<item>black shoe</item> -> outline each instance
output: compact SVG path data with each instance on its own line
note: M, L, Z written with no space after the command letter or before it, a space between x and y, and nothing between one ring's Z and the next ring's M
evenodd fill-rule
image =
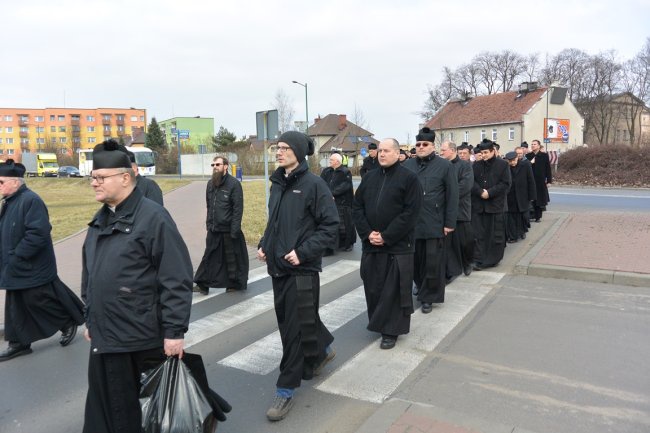
M480 271L484 269L484 267L480 264L476 263L472 265L473 270L478 271Z
M507 240L507 243L515 243L518 241L515 239L511 239Z
M446 285L448 285L452 283L458 276L459 275L455 275L455 276L450 277L446 279Z
M431 303L422 303L421 308L421 310L423 314L427 314L431 312L433 307Z
M278 421L283 419L288 413L293 405L293 401L291 397L287 398L276 395L273 402L271 407L268 410L266 414L268 419L271 421Z
M208 295L209 293L209 288L205 287L201 285L198 284L194 286L192 291L195 292L201 293L203 295Z
M541 218L537 218L533 221L537 223L541 222Z
M348 252L352 251L354 247L352 246L354 245L350 246L344 249L343 251Z
M9 346L2 352L0 352L0 362L9 360L16 357L32 353L32 349L31 349L30 345L25 345L15 344L9 343Z
M520 238L523 240L526 239L526 234L524 234L526 233L522 234Z
M472 272L472 264L468 264L470 265L464 267L463 272L465 276L469 276Z
M64 347L70 344L76 335L77 331L77 325L72 325L66 328L65 328L61 331L62 333L59 341L60 345Z
M384 349L385 350L394 348L395 344L396 344L397 336L382 335L382 337L380 345L380 349Z
M226 293L229 293L238 291L238 289L237 288L231 287L226 289Z

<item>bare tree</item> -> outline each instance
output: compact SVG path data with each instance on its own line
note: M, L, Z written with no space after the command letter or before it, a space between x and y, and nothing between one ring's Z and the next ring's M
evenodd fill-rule
M355 124L361 128L368 130L369 130L369 126L366 119L364 114L360 107L355 103L354 105L354 109L351 117L351 121Z
M280 133L288 131L292 129L293 120L295 113L293 106L293 101L281 88L277 90L272 106L278 111L278 120Z
M461 66L456 70L455 77L458 82L457 86L461 92L463 92L468 95L477 96L480 94L480 82L479 67L474 63L470 63Z
M641 146L642 133L640 124L645 102L650 96L650 38L647 38L644 46L641 50L635 57L624 64L622 74L622 86L627 95L623 95L621 103L624 104L623 110L630 141L631 145L637 147Z
M509 50L505 50L494 55L494 67L497 79L500 83L501 92L506 92L511 91L514 86L515 82L526 70L526 59L521 55Z
M498 75L495 67L494 66L496 62L495 60L496 54L489 52L482 52L472 59L472 63L476 65L481 84L488 95L496 92L499 87Z
M523 75L528 82L532 82L539 81L540 77L540 66L539 53L533 53L526 56L525 69Z

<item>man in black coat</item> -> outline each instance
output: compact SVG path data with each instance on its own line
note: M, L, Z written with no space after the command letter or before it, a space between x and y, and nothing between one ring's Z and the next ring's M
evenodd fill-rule
M60 345L67 346L73 339L77 330L77 326L83 324L83 303L58 277L56 261L51 236L51 227L46 206L38 195L26 187L24 180L25 166L10 159L0 165L0 194L2 198L0 205L0 289L6 290L5 305L5 328L4 337L9 346L0 353L0 361L5 361L20 356L32 353L31 343L47 338L61 330Z
M471 223L471 190L474 182L472 166L470 162L459 157L455 143L445 140L440 147L440 155L450 161L454 170L458 183L458 211L456 223L456 228L451 234L447 244L447 264L446 275L449 282L462 273L468 276L471 273L475 241ZM465 144L464 150L469 154L469 147Z
M508 243L513 243L521 239L525 239L527 230L528 216L531 201L535 200L536 190L531 165L519 160L515 151L511 151L506 154L505 159L509 163L512 182L507 198L506 237Z
M348 168L342 164L342 155L335 153L331 155L329 160L330 166L324 169L321 174L321 178L326 182L334 198L339 215L340 222L338 233L338 248L347 251L351 251L356 240L356 234L352 218L351 208L354 196L353 187L352 175ZM332 254L334 250L328 249L327 254Z
M244 205L243 190L240 182L229 173L229 163L227 158L223 156L216 156L212 161L213 174L206 187L206 204L207 208L206 227L207 231L206 248L201 262L194 277L195 289L204 295L208 295L210 287L225 287L227 292L246 290L249 268L248 252L241 226Z
M361 177L363 177L370 171L379 168L379 163L377 159L377 145L374 143L370 143L368 146L369 157L364 158L362 166L360 172Z
M303 379L308 380L320 373L325 365L336 355L331 346L334 338L321 321L318 313L320 286L319 277L324 250L335 246L339 221L338 213L331 193L323 180L310 172L305 156L314 154L314 141L302 132L290 131L282 134L278 140L276 157L279 168L272 174L267 226L259 245L258 258L266 262L269 274L272 278L275 312L283 348L283 353L274 401L266 415L269 420L276 421L283 419L292 407L294 392Z
M417 174L423 190L423 201L415 228L414 282L416 286L418 300L421 304L421 309L424 314L432 312L432 304L444 303L446 279L446 239L455 230L458 211L458 183L455 170L447 159L435 155L435 132L424 126L416 136L416 150L417 158L408 160L403 166Z
M161 189L157 183L151 179L140 175L139 172L134 153L124 148L132 164L132 168L136 174L136 186L142 193L145 197L156 202L157 203L162 206L164 205L163 200L163 194Z
M550 201L547 184L552 183L552 171L549 157L547 153L541 151L541 144L539 140L533 140L531 143L531 152L526 154L526 158L531 162L536 189L536 198L533 202L533 212L531 218L537 222L541 220L543 211L545 211L547 205Z
M475 161L473 165L474 183L472 189L472 221L476 242L474 271L498 265L503 256L506 243L505 230L506 197L511 185L510 170L507 162L496 156L493 142L485 138L479 146L481 157L481 161Z
M169 213L158 204L145 198L136 187L135 176L128 156L120 150L115 140L108 140L96 146L93 152L93 170L91 174L91 185L95 194L95 199L103 204L90 223L82 251L82 297L85 302L86 331L84 336L91 343L88 370L88 387L83 433L141 432L141 411L139 397L141 374L159 364L168 356L183 356L184 335L188 328L192 295L192 265L188 250Z
M363 244L360 272L364 285L369 321L368 330L381 333L382 337L380 345L381 349L392 349L395 345L398 335L408 334L410 327L410 317L413 311L412 289L415 245L413 236L423 199L423 190L416 174L399 163L399 145L396 139L389 138L381 141L379 145L379 161L381 168L370 172L363 178L356 192L353 207L353 216L356 228Z

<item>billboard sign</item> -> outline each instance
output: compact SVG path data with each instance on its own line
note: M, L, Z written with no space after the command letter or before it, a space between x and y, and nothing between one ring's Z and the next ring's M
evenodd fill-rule
M544 143L568 143L569 139L570 123L570 119L565 119L545 118L544 123L545 127L544 138Z

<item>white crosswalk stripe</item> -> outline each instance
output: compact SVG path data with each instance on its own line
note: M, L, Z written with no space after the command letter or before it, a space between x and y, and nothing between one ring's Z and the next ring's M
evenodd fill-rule
M263 279L269 276L267 270L266 265L253 268L249 273L248 283L249 285L255 282ZM192 305L208 300L217 296L225 293L225 288L216 292L214 288L211 288L212 292L207 295L203 295L198 293L195 293L192 300Z
M185 336L185 347L186 349L203 341L219 334L273 308L273 293L271 289L259 295L248 299L230 307L195 321L191 322L189 331ZM342 260L324 268L320 276L321 286L328 284L343 276L355 271L359 270L359 262L350 260Z
M282 346L279 332L277 331L257 341L220 361L219 364L262 375L270 373L279 366L282 356ZM353 319L366 310L366 303L362 285L341 297L323 306L319 310L320 318L331 333Z

